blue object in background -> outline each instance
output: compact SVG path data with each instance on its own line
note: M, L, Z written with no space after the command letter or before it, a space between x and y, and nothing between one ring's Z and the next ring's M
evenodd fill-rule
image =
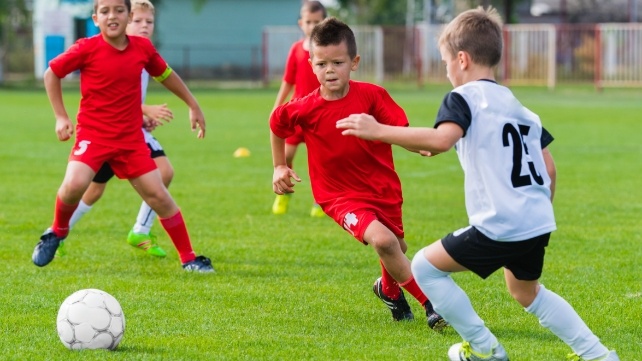
M46 35L45 38L45 67L47 67L50 61L58 55L64 52L65 48L65 37L60 35Z
M89 37L96 35L99 33L99 29L94 23L91 17L87 19L86 20L86 36Z

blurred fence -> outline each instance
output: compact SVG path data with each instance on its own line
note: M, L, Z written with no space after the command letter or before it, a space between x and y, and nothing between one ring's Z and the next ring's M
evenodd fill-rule
M642 87L642 24L638 23L556 25L552 24L504 25L504 54L497 72L498 80L507 85L540 85L554 87L559 83L593 83L597 88L615 86ZM180 44L161 44L158 49L168 62L187 80L237 80L261 83L280 82L286 58L292 43L301 37L300 29L295 26L265 28L260 44L216 46L207 45L187 46ZM436 40L443 26L439 25L420 25L413 27L354 26L361 61L359 69L355 74L356 79L381 83L390 81L415 83L421 85L428 82L437 83L447 82L444 66L439 53ZM32 34L26 32L17 36L16 40L0 49L5 55L0 66L7 81L32 77L34 70Z
M497 76L504 84L525 85L543 85L553 88L558 83L593 83L598 88L608 86L629 86L642 87L642 23L627 24L580 24L572 25L534 24L524 25L516 24L504 26L504 51L501 63L497 70ZM364 30L355 27L359 52L364 60L371 59L374 63L358 71L356 78L374 79L378 82L389 81L415 81L420 85L426 82L446 82L445 70L436 41L441 30L441 25L420 25L412 28L398 27L374 27ZM268 82L280 76L290 44L270 44L269 39L275 36L269 26L263 35L269 45L263 47L265 63L263 75ZM279 27L279 37L287 33L289 38L295 40L301 35L297 27ZM374 37L375 41L368 43L360 43L359 38L366 32L371 32L381 31L381 36ZM273 54L284 54L279 59ZM379 73L374 73L372 69L379 69Z

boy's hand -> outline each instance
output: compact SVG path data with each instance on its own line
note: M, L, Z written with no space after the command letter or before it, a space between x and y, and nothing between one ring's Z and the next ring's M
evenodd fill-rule
M190 108L189 113L190 120L191 126L192 131L195 131L198 127L198 133L197 138L204 138L205 136L206 127L205 122L204 115L199 106L195 108Z
M74 132L74 128L72 123L68 117L61 117L56 119L55 129L57 136L60 141L67 141L72 136Z
M164 124L163 123L144 116L143 119L143 127L146 131L151 132L158 126L162 126Z
M374 117L368 114L360 113L362 114L353 114L336 122L336 127L340 129L345 129L342 133L342 135L352 135L363 139L372 140L379 139L377 134L380 124L376 121Z
M156 125L162 125L162 122L169 122L173 119L173 115L172 111L168 108L166 104L162 104L160 105L146 105L144 108L144 112L147 117L154 121Z
M282 195L286 193L294 193L293 188L295 184L291 180L291 178L297 181L297 182L301 182L301 180L295 172L291 169L284 165L274 167L273 180L273 191L277 194Z

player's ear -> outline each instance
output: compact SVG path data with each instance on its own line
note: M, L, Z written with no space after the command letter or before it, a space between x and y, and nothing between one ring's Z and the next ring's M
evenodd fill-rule
M91 17L92 17L92 20L95 26L98 27L99 25L97 19L97 14L94 12Z
M358 53L353 60L352 58L351 65L351 71L355 71L359 68L358 67L360 60L360 56Z
M471 60L469 53L468 53L464 51L459 51L457 54L457 61L461 70L465 70L466 69L470 66Z

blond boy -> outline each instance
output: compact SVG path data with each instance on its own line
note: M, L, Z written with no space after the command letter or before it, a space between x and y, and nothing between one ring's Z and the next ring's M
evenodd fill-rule
M619 361L616 351L609 351L589 329L568 302L539 283L546 249L551 233L556 227L552 204L555 170L551 155L545 148L552 140L552 136L542 127L539 117L521 105L510 90L496 83L493 73L502 55L502 27L500 18L495 9L485 10L481 7L461 14L447 25L439 40L440 51L447 70L447 76L455 89L446 96L439 110L434 128L410 128L390 127L376 122L372 117L361 114L348 117L337 122L337 128L344 129L343 134L399 145L411 149L422 149L422 154L428 156L439 154L455 147L465 174L465 195L469 224L419 251L412 260L412 272L420 287L431 300L435 309L463 337L463 342L453 345L448 352L450 361L504 361L509 359L503 347L474 310L468 297L449 275L454 272L471 271L484 279L502 267L510 295L540 322L572 348L571 360Z

